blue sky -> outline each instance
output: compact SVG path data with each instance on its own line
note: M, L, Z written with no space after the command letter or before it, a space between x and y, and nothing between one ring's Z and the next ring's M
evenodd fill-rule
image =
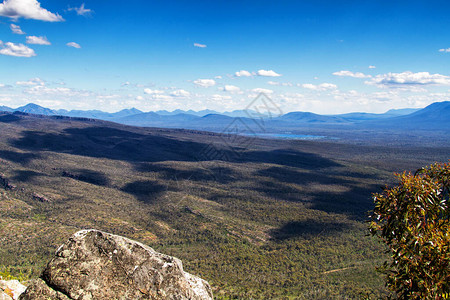
M450 3L446 1L263 1L119 1L3 0L0 5L0 105L15 107L31 102L52 108L117 110L133 107L146 111L164 109L211 109L226 111L245 108L260 92L264 92L284 111L308 111L331 114L355 111L382 112L392 108L423 107L435 101L450 100Z

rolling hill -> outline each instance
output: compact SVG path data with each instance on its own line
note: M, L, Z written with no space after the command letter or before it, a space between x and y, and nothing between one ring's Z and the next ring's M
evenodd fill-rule
M380 191L380 187L393 182L392 171L413 170L435 161L447 161L450 148L414 146L401 148L383 145L372 146L320 141L270 140L190 130L133 127L100 120L4 112L0 114L0 227L2 243L0 250L0 270L7 268L16 275L21 272L29 277L36 277L55 249L70 234L85 228L94 228L122 235L145 243L159 251L182 259L187 272L199 275L210 282L217 299L248 298L359 299L363 296L378 298L385 292L382 279L373 269L383 261L383 247L367 235L366 214L372 207L371 193Z
M417 129L440 130L450 130L450 101L446 101L444 102L437 102L430 105L420 110L408 115L395 117L385 120L381 123L377 124L374 124L374 126L385 127L397 128L402 129Z

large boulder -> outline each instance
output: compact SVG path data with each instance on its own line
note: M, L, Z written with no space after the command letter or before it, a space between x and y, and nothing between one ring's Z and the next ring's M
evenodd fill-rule
M73 235L67 242L60 247L43 272L41 278L31 283L19 299L213 299L212 292L208 283L202 279L183 271L182 264L179 259L159 253L144 244L119 236L95 230L82 230Z

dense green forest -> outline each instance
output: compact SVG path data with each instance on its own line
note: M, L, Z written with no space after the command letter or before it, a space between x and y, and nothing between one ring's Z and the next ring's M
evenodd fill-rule
M161 252L178 257L183 261L185 270L209 281L217 299L266 299L270 298L299 299L358 299L362 297L377 298L386 293L382 276L376 273L375 266L385 261L384 246L368 235L368 211L373 208L372 193L394 182L393 171L414 170L435 161L448 160L449 148L416 146L401 147L346 144L338 141L289 141L256 139L193 131L129 127L101 121L5 114L0 117L0 270L8 270L13 276L36 277L57 248L72 234L80 229L93 228L125 236L142 242Z

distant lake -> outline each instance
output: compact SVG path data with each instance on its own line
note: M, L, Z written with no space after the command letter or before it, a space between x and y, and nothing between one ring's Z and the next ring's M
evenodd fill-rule
M270 139L278 139L299 140L311 140L322 139L326 139L329 138L325 136L311 135L294 134L290 133L250 133L252 134L247 133L243 133L239 135L252 136L253 136Z

